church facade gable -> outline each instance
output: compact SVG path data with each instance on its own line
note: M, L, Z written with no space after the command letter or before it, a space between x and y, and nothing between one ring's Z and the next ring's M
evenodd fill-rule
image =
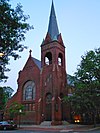
M22 122L25 123L35 123L36 125L37 118L37 114L36 116L38 108L37 105L37 100L38 100L40 96L39 91L40 93L40 70L38 66L34 60L36 59L33 60L33 57L29 57L29 58L25 66L21 72L19 73L18 84L18 88L20 95L21 101L20 101L24 106L26 112L28 112L27 115L23 116ZM29 118L28 120L27 118L28 118ZM26 118L27 120L26 122Z
M40 62L36 59L34 58L33 60L33 57L29 56L29 57L22 71L19 72L19 76L17 81L18 85L18 88L16 93L9 101L7 106L10 107L11 104L15 102L22 103L20 104L24 105L24 108L25 114L26 115L22 116L21 122L24 124L37 124L38 122L38 116L37 112L38 108L37 101L39 100L40 96L40 69L39 65ZM14 118L18 121L19 118Z

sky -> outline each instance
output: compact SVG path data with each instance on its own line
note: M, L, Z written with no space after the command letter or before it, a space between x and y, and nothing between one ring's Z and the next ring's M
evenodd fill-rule
M76 72L77 66L78 65L80 64L81 60L81 56L86 54L87 51L93 50L96 48L100 47L100 0L53 0L55 9L56 15L59 31L62 35L63 41L66 48L66 72L71 75L72 75ZM24 50L21 54L20 52L21 58L16 61L15 62L12 58L10 61L10 65L8 67L12 70L6 74L10 77L6 83L0 83L1 86L9 86L13 88L16 93L18 87L17 84L18 74L20 70L22 70L29 56L29 51L31 48L32 52L32 56L40 60L41 60L41 50L40 46L42 42L43 38L45 38L48 29L49 19L51 8L51 6L52 0L10 0L10 4L12 5L12 9L16 7L17 3L21 3L23 7L24 14L29 15L30 17L27 22L31 25L33 25L34 29L26 33L26 40L21 43L28 47L28 49Z

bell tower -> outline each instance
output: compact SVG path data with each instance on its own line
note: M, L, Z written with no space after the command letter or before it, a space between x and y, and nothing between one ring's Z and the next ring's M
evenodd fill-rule
M67 92L65 88L66 88L66 73L65 56L65 47L62 38L61 33L59 33L59 31L57 23L55 11L53 2L52 0L51 11L49 21L48 30L46 36L41 45L41 61L42 65L41 76L41 91L43 103L43 106L42 113L44 117L44 120L50 120L52 125L61 124L63 117L63 112L61 100L64 95Z

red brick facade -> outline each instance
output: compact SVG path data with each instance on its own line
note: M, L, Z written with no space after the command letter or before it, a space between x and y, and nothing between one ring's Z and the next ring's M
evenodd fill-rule
M66 95L68 90L66 88L67 85L66 72L65 47L62 40L61 34L57 35L57 39L52 39L50 35L50 31L48 31L46 37L41 46L41 62L31 56L31 52L28 59L22 71L19 72L18 83L18 88L16 93L9 102L8 104L9 106L12 102L16 101L24 105L26 114L22 117L21 122L24 123L39 124L43 121L46 120L50 120L52 125L58 124L62 124L62 120L69 120L70 116L69 115L69 108L66 103L63 103L62 100L63 96ZM52 7L53 9L53 4Z

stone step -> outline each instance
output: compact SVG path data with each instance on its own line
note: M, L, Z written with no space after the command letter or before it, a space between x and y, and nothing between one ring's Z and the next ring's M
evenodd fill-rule
M46 126L51 126L51 121L44 121L39 125Z
M44 121L39 125L44 126L51 126L51 121ZM68 125L70 124L66 121L62 121L62 125Z

